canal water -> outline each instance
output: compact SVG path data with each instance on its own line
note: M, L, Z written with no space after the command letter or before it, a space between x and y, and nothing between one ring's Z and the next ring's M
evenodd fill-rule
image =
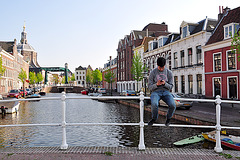
M70 99L66 101L66 123L125 123L129 122L134 123L139 123L139 109L115 103L104 103L96 100L84 99ZM98 146L121 147L138 147L139 141L139 126L67 126L67 144L70 146ZM39 127L12 127L0 128L0 147L4 148L7 147L28 147L51 146L60 146L62 138L62 128L58 126L43 126ZM9 114L4 117L0 117L0 125L13 124L24 124L28 123L33 124L56 123L61 123L62 119L62 109L60 100L40 100L42 101L30 102L23 102L20 106L20 111L16 114ZM165 147L169 148L176 147L172 144L179 140L193 136L209 130L207 129L182 128L166 127L149 127L144 127L145 143L146 147ZM191 145L183 146L186 148L213 148L214 144L206 144L205 141ZM144 118L144 122L148 122L151 117L151 113L145 111ZM48 97L58 97L62 94L54 93L50 93L45 96ZM164 123L166 118L160 116L157 123ZM84 96L80 94L68 93L67 96ZM172 120L171 122L175 124L184 124L183 122Z

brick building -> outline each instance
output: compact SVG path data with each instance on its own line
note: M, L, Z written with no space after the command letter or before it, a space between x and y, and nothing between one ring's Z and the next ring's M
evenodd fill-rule
M104 67L102 71L102 87L107 89L111 89L111 84L105 81L104 78L105 80L105 74L110 70L113 74L114 72L115 77L112 82L112 88L114 91L117 87L117 58L113 58L115 59L112 59L107 63L104 64Z
M117 51L117 91L120 92L125 89L136 90L136 81L134 81L131 73L132 61L134 53L133 49L139 46L142 42L145 36L146 37L155 37L167 35L169 34L168 30L168 26L164 23L160 24L150 23L144 27L142 31L138 31L136 30L131 31L130 35L126 35L124 38L119 41Z
M27 75L27 80L29 76L29 67L28 63L25 62L22 55L21 54L17 52L17 49L16 40L13 41L0 41L0 55L2 58L2 64L3 66L6 70L2 76L1 75L0 84L0 94L6 94L9 90L14 89L19 89L24 86L18 77L19 73L21 72L21 68L25 71ZM25 82L25 86L28 86L28 84L29 83Z
M220 8L219 18L219 22L213 34L203 48L204 49L205 69L206 96L207 97L216 97L216 95L220 95L222 98L229 99L233 98L240 99L240 90L239 86L240 72L239 73L240 67L240 63L237 59L237 55L231 52L231 47L232 35L237 31L239 31L240 25L240 7L231 10L228 8L222 9Z

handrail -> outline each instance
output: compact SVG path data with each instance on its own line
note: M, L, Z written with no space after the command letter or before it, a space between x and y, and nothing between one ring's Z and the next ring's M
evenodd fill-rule
M4 100L0 100L0 104L2 102L27 101L52 100L61 100L62 102L62 122L60 123L35 124L20 124L4 125L0 125L0 128L5 127L23 127L44 126L61 126L63 134L62 135L62 145L59 147L62 149L67 149L68 147L66 136L66 127L69 126L110 126L108 125L114 126L118 125L135 126L140 126L140 128L139 147L138 145L139 150L145 150L144 137L144 126L148 124L144 122L144 100L146 99L150 99L150 97L144 97L143 92L140 93L140 96L125 97L121 96L109 96L99 97L101 96L95 97L86 96L76 97L77 96L71 97L72 96L66 97L66 92L62 92L62 93L61 97L54 97L38 98L24 99ZM68 99L122 99L140 99L140 119L139 123L67 123L66 120L66 100ZM221 110L221 103L240 103L240 101L237 101L221 100L219 95L218 97L217 95L216 99L202 99L180 98L173 98L176 100L187 101L191 101L212 102L216 103L216 125L212 126L200 125L185 125L171 124L168 126L173 127L182 127L203 128L212 128L216 129L216 145L214 149L217 152L222 152L223 150L221 146L221 144L220 133L222 128L231 129L240 129L240 127L221 126L220 122ZM153 126L166 126L163 124L153 124Z

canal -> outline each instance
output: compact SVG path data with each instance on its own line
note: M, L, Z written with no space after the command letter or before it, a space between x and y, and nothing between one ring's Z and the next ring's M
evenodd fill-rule
M66 123L125 123L129 122L134 123L139 123L139 109L115 103L104 103L96 100L84 99L70 99L66 101ZM70 146L98 146L121 147L138 147L139 141L139 126L67 126L67 144ZM4 148L7 147L19 147L54 146L60 146L62 138L62 127L44 126L41 127L14 127L0 128L0 147ZM62 109L60 100L41 100L43 101L29 102L25 102L21 103L19 111L17 114L8 114L0 119L0 125L13 124L24 124L28 123L32 124L47 123L61 123L62 119ZM182 128L168 127L149 127L144 127L145 143L146 147L165 147L169 148L176 147L172 144L179 140L193 136L209 130L207 129ZM183 146L186 148L213 148L214 144L209 144L205 142L201 142L191 145ZM147 123L151 116L150 112L145 112L143 121ZM54 97L61 96L61 93L48 93L46 97ZM158 123L165 123L165 117L159 117ZM84 96L80 94L68 93L67 96ZM171 122L175 124L184 124L183 122L172 120Z

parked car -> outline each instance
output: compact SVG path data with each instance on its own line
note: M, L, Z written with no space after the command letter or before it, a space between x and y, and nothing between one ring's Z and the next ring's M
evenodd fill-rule
M25 93L23 89L20 89L20 93L23 98L24 95L23 94L24 92L26 97L28 94L26 90L25 89Z
M99 88L98 91L99 93L106 94L106 89L104 88Z
M16 98L21 98L21 94L19 90L17 89L12 89L14 90L10 90L7 96L7 97Z
M120 94L120 95L125 96L136 96L136 92L132 90L123 90Z
M29 95L33 94L33 92L31 88L26 88L27 94Z
M194 102L188 101L186 101L174 100L176 105L176 108L181 108L190 109L192 107L193 103ZM175 93L171 93L171 94L173 97L174 98L184 98L179 95ZM168 105L162 100L160 100L160 106L167 106L168 108Z

